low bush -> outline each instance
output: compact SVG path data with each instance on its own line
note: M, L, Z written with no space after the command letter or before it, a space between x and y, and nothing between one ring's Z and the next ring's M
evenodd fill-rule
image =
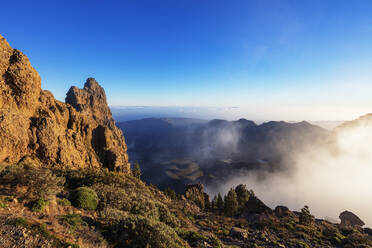
M205 244L206 243L207 243L211 246L206 246L209 247L213 247L218 248L222 247L222 243L217 238L213 236L207 237L197 232L188 230L180 229L177 232L180 237L185 240L194 247L206 247Z
M0 183L4 185L5 184L12 186L13 188L21 186L27 187L27 190L24 196L32 200L42 198L48 200L59 192L60 192L65 181L64 177L58 177L52 173L49 169L43 168L38 168L30 166L24 165L14 165L12 166L8 166L1 171L0 176Z
M93 189L86 187L80 187L75 190L73 194L73 202L76 207L82 208L86 210L94 210L97 208L98 202L98 197L96 193Z
M39 199L35 201L32 206L31 209L32 212L42 212L47 204L49 203L43 199Z
M129 212L120 210L113 208L107 207L99 212L99 217L104 221L111 224L116 223L125 218L129 216Z
M67 225L73 230L79 229L82 226L86 226L87 224L82 218L80 214L69 214L67 215L63 215L58 217L60 223L63 224Z
M8 206L8 203L12 201L13 199L13 197L4 195L0 195L0 208L4 208Z
M23 218L14 218L16 219L12 219L8 220L7 224L13 225L16 226L20 226L28 228L30 227L29 223Z
M132 215L122 219L118 224L111 226L111 235L117 239L121 243L117 247L132 247L136 248L145 247L154 247L163 248L173 247L171 248L185 247L185 243L180 238L174 230L162 222L141 216Z
M57 201L58 205L65 206L71 206L71 202L67 199L65 198L61 198L63 199L57 199Z
M102 211L102 210L107 209L111 209L110 212L113 213L115 208L119 211L123 211L131 214L140 215L160 221L173 227L179 226L179 222L173 213L170 212L167 206L160 202L153 199L155 197L151 197L151 192L143 191L143 193L138 195L138 190L132 187L120 188L110 185L100 183L93 186L99 197L100 201L98 209ZM111 217L109 221L114 221Z

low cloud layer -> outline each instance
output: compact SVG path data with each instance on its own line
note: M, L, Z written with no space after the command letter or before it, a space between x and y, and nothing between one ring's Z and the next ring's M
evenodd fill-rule
M305 205L309 206L311 211L316 217L321 218L329 217L338 221L338 214L345 210L348 210L353 212L366 222L366 226L372 227L372 214L371 210L372 202L372 154L371 150L372 136L372 127L359 125L351 129L344 129L334 134L332 142L326 141L324 146L320 147L311 147L296 155L293 163L290 167L289 172L267 173L263 178L262 174L252 172L232 178L228 182L219 188L209 189L209 193L214 194L219 191L226 193L228 189L242 183L253 189L258 196L267 204L272 207L279 205L285 205L294 210L299 210Z

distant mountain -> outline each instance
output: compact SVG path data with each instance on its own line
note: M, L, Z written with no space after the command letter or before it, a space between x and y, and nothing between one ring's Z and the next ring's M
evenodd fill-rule
M181 192L186 184L200 181L207 184L221 183L230 176L250 170L259 170L270 171L285 170L290 163L293 155L309 146L320 144L328 139L329 131L306 122L292 123L271 121L258 125L252 121L244 119L229 121L219 119L208 121L185 118L149 118L145 119L122 122L117 124L124 132L128 146L128 152L132 160L138 160L142 166L144 180L162 187L172 186ZM178 167L193 168L196 172L193 177L188 176L189 171ZM179 168L170 172L170 168Z
M319 126L328 130L331 130L340 125L345 122L343 121L311 121L310 123L314 125L315 125Z
M358 119L344 122L336 127L335 129L336 133L338 131L349 129L351 129L360 126L368 127L372 127L372 113L371 113L359 117Z

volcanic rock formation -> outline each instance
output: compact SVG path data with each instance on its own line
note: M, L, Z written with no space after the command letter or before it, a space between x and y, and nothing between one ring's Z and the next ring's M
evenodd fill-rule
M0 164L14 164L24 161L47 166L67 166L77 168L106 168L117 171L130 172L130 167L128 161L127 148L121 130L116 127L106 100L106 96L102 87L92 78L87 79L83 89L73 87L67 92L66 103L56 100L51 92L41 89L41 79L37 72L31 65L27 57L19 51L11 48L5 39L0 35Z
M341 221L341 225L361 226L364 226L365 224L358 216L353 213L349 211L343 211L339 216L339 217Z

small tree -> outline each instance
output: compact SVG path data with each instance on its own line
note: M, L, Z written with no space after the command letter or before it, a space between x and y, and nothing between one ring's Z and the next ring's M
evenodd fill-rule
M234 189L231 188L227 195L225 197L224 212L226 216L233 216L237 213L238 209L238 204L237 195Z
M135 161L134 166L132 170L133 176L139 179L141 178L141 169L139 164L138 161Z
M217 197L216 194L211 202L211 209L216 209L217 207Z
M237 193L237 198L239 206L239 208L240 208L244 207L245 203L249 200L250 194L251 193L247 190L246 185L240 184L235 189L236 195Z
M206 193L204 193L204 199L205 205L205 209L209 210L211 207L210 198L209 200L209 195Z
M224 205L224 202L220 193L218 193L216 205L217 209L223 209Z
M299 220L300 224L305 225L310 225L314 222L314 218L310 213L309 207L305 205L304 208L301 209L301 214L300 212Z
M172 188L168 187L168 188L164 190L164 192L170 199L175 200L177 198L177 194L175 192Z

